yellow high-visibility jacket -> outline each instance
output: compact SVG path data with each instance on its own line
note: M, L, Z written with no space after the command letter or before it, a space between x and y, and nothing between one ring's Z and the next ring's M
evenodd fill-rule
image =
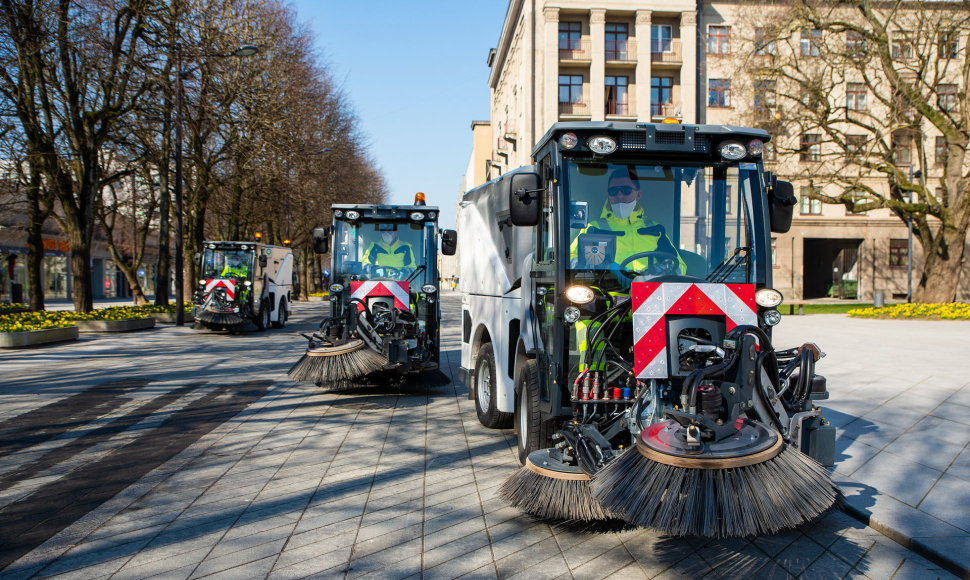
M413 248L411 244L399 239L388 245L382 241L375 242L370 245L366 251L363 258L363 263L377 266L381 266L397 268L409 268L414 267L414 261Z
M603 232L616 234L616 250L614 261L618 264L623 262L628 257L641 252L657 251L676 256L679 262L679 269L682 274L686 272L686 264L668 238L662 225L645 218L645 211L639 204L628 218L620 218L613 213L608 204L606 204L600 218L588 224L579 234ZM647 268L650 261L648 257L632 261L625 269L632 271L641 271ZM570 257L573 261L579 258L577 254L579 239L577 235L570 247Z

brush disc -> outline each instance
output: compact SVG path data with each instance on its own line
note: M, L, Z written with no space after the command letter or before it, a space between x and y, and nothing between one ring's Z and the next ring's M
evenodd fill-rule
M246 319L236 313L231 313L215 312L203 309L198 309L195 315L196 320L207 325L230 326L236 326L244 324Z
M577 467L562 463L554 456L558 453L551 449L542 449L534 452L529 455L524 466L505 481L499 489L499 496L513 506L532 515L545 519L575 521L595 521L611 519L611 515L596 501L592 498L590 491L590 477Z
M288 377L294 381L316 383L326 390L345 390L353 387L349 383L369 374L383 369L388 361L383 355L367 347L363 341L355 340L341 345L331 346L322 346L309 349L288 372Z
M826 470L809 457L787 444L767 427L755 428L745 434L744 428L733 441L729 439L724 445L708 444L704 451L688 456L674 438L658 438L653 430L654 425L642 432L635 450L629 450L598 472L591 485L593 497L607 509L628 522L677 536L692 535L720 538L774 533L810 521L828 510L842 496ZM765 438L758 435L761 430L775 437Z

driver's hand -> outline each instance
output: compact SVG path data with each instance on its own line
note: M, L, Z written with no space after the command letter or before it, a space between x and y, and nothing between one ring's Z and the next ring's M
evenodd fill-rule
M618 283L620 290L627 292L631 289L632 280L620 267L618 263L612 262L609 268L613 273Z

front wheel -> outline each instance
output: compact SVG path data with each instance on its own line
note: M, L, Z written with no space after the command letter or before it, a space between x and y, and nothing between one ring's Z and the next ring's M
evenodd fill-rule
M257 317L256 324L259 330L267 330L270 326L270 312L268 303L264 301L265 302L261 302Z
M495 358L491 343L485 343L480 348L477 359L474 378L475 405L478 418L481 424L488 428L507 428L512 426L513 420L513 414L502 412L497 409L497 385L498 379L496 372Z
M542 420L540 409L538 363L533 359L525 362L519 374L519 378L517 382L517 400L515 416L515 422L518 433L518 453L520 462L524 465L529 454L537 450L550 447L552 443L551 437L553 433L550 422Z
M274 328L284 328L288 317L288 313L287 302L284 297L280 302L278 314L278 320L272 323Z

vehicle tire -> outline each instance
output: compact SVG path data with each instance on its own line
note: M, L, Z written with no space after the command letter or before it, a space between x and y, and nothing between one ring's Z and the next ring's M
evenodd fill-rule
M257 317L256 325L259 330L267 330L270 326L270 313L268 303L264 301L260 305Z
M287 302L285 298L282 298L280 302L278 316L278 320L272 323L273 328L284 328L287 320L288 314Z
M518 433L518 453L520 462L524 465L528 455L534 451L552 446L551 437L553 433L551 422L542 420L539 408L539 375L537 362L533 359L526 361L520 373L517 388L517 399L515 417L515 422Z
M483 426L494 429L511 427L513 423L513 413L500 412L497 408L497 380L495 358L491 343L484 343L479 350L474 376L475 407L479 421Z

